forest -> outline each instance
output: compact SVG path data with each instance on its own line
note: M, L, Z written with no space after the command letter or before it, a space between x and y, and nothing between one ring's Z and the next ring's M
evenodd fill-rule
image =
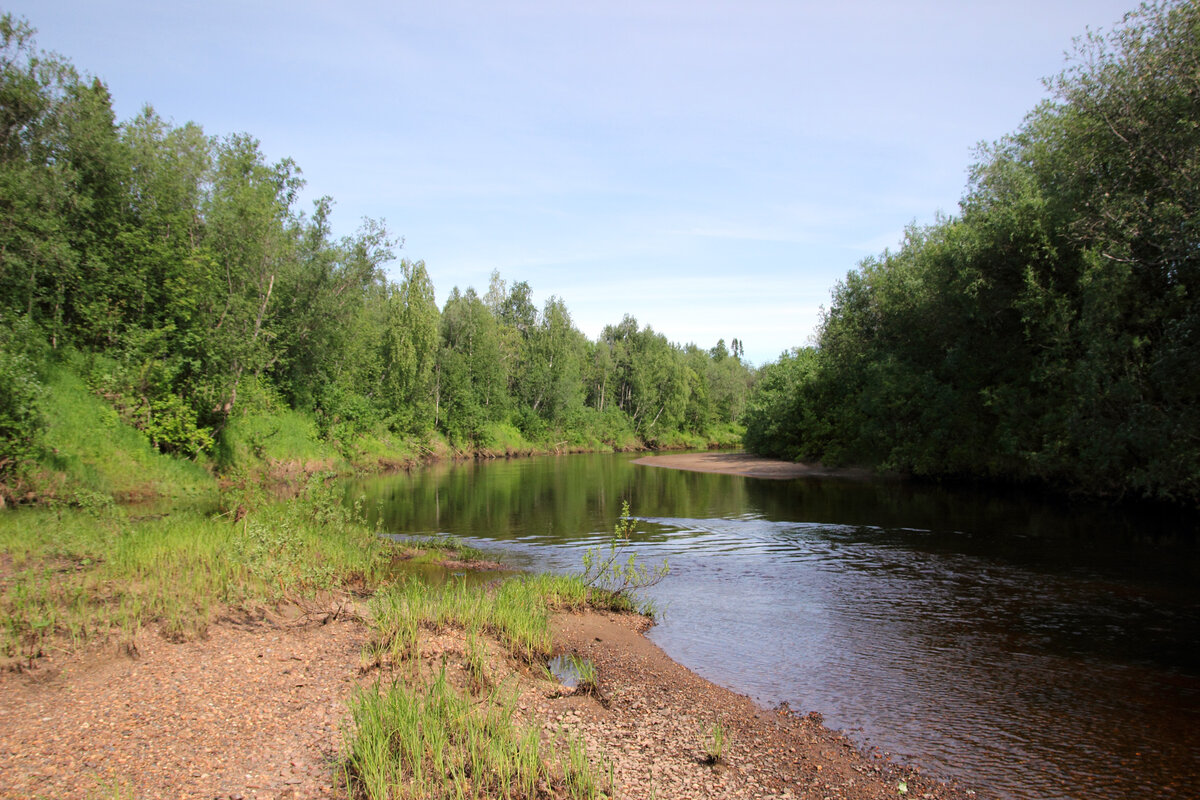
M0 19L0 479L11 496L59 455L44 437L64 399L55 387L81 385L158 450L224 469L236 466L240 451L263 453L283 428L298 427L350 458L399 451L468 454L734 443L753 376L736 339L707 348L680 346L627 315L592 341L577 329L563 300L552 296L539 309L528 284L493 275L485 293L455 287L439 309L429 269L420 261L396 260L401 241L381 223L368 220L349 238L332 235L332 198L324 197L301 210L302 172L290 158L269 164L258 141L247 133L212 136L192 121L178 126L148 107L132 119L117 122L106 85L58 56L39 51L29 22L7 15ZM240 427L237 420L265 414L283 422Z
M838 464L863 464L912 475L1041 484L1091 497L1160 499L1193 507L1200 503L1200 99L1200 6L1193 1L1145 4L1107 34L1091 33L1077 40L1063 72L1046 83L1049 97L1029 113L1017 131L980 150L958 213L909 230L899 247L863 261L835 287L813 347L793 350L764 368L746 415L746 446L760 453Z
M116 121L107 87L61 57L38 50L30 23L7 14L0 19L0 496L14 500L64 468L62 413L84 393L100 415L137 431L150 448L222 473L250 461L304 457L311 446L358 464L428 456L738 444L762 455L878 469L932 479L976 479L1045 486L1090 497L1149 499L1200 505L1200 310L1195 297L1200 260L1200 5L1177 1L1143 5L1112 30L1079 38L1062 73L1046 81L1048 95L1012 134L980 148L957 213L909 227L900 246L859 263L835 288L812 346L794 349L756 371L744 362L737 338L705 348L678 344L628 315L591 340L576 327L564 302L553 295L538 307L530 284L493 274L485 290L454 288L439 308L426 264L397 257L403 241L379 222L366 219L351 237L333 236L331 197L301 208L302 172L290 158L271 164L251 134L208 135L198 124L165 121L149 106L130 120Z

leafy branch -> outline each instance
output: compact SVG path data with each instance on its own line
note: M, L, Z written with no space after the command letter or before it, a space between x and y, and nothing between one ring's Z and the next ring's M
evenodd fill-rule
M630 549L631 537L636 531L636 519L631 516L628 502L623 502L621 515L614 527L613 534L607 545L588 548L583 557L584 568L581 578L586 585L606 595L607 605L613 609L630 610L637 608L644 613L649 613L652 607L648 602L641 602L638 593L642 590L655 585L665 578L670 571L666 558L658 566L650 567L638 561L636 552Z

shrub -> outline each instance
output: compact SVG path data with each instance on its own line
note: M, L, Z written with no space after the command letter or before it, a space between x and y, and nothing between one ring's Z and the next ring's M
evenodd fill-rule
M46 424L42 411L44 390L30 352L33 341L31 326L20 322L10 327L9 321L0 316L0 480L10 474L19 466L33 457Z

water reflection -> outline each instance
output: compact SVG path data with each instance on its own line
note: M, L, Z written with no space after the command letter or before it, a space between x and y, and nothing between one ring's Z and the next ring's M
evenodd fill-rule
M1192 777L1200 772L1200 608L1195 522L1000 494L916 486L896 482L770 481L632 466L623 456L577 456L448 466L356 485L381 512L389 530L414 534L446 531L504 551L512 560L542 569L577 569L582 548L605 540L625 500L642 520L636 546L647 561L669 558L673 572L652 594L668 616L650 634L669 654L711 679L769 703L821 711L830 725L849 729L862 741L909 757L922 765L1011 797L1193 796Z

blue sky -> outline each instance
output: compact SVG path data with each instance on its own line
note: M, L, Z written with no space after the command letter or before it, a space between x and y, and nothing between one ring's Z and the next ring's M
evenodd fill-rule
M337 233L352 233L363 216L382 219L405 242L399 256L425 260L441 303L454 286L486 291L491 272L532 284L537 302L558 294L590 338L628 313L678 342L712 346L718 338L743 340L747 357L758 365L810 340L833 285L863 258L899 244L905 225L956 212L976 144L1010 133L1045 95L1040 79L1060 72L1073 37L1117 23L1134 0L770 2L766 1L516 2L228 2L11 0L0 5L36 26L39 43L109 84L119 119L128 119L147 103L176 124L197 121L209 134L251 133L272 159L291 155L303 169L310 197L333 196Z

